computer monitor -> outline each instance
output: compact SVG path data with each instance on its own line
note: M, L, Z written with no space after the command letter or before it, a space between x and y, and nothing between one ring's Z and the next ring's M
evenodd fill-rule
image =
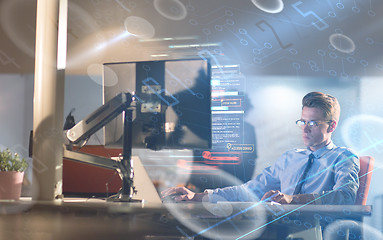
M105 63L103 69L103 102L107 102L121 92L128 92L134 94L135 102L131 105L134 109L133 113L132 148L148 148L156 150L163 149L179 149L210 148L212 140L211 119L211 67L208 59L188 59L186 60L171 60L113 63ZM104 143L106 147L122 147L123 141L123 116L121 115L104 126Z

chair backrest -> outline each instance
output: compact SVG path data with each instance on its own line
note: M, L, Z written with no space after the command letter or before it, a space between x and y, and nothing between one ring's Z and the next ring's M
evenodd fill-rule
M360 162L360 170L358 176L359 174L359 188L357 192L355 204L360 205L366 205L367 198L369 190L372 174L372 172L374 164L375 159L373 157L369 156L361 156L360 158L359 156Z

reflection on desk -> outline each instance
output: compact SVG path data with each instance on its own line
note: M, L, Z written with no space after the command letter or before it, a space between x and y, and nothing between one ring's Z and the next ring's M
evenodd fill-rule
M358 221L362 221L363 217L371 215L372 206L350 205L283 205L260 202L256 203L242 202L219 202L216 204L209 203L195 204L165 204L166 207L173 216L185 226L195 232L194 237L201 235L213 239L253 239L257 238L268 239L283 239L289 234L316 227L320 225L324 227L337 220L344 219Z
M372 206L358 206L298 205L274 205L267 203L220 202L216 204L206 203L149 204L145 203L117 203L98 200L82 201L71 199L70 201L46 202L23 201L11 202L0 202L0 239L97 239L210 239L251 239L255 237L262 239L278 239L286 237L288 234L311 228L317 222L321 222L324 226L333 222L338 219L349 219L359 221L365 216L371 216Z

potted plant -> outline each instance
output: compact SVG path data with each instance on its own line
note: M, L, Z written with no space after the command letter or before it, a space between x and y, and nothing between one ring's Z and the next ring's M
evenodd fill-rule
M24 176L24 171L27 169L28 165L25 159L20 157L17 153L13 154L8 148L6 150L0 151L0 199L14 200L18 200L20 198L22 185Z

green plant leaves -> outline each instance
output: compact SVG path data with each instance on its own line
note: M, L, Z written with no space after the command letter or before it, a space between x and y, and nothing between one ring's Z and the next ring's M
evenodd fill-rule
M2 151L0 151L0 171L15 171L22 172L26 170L28 166L28 164L24 158L20 158L19 154L15 153L16 154L12 154L8 148L6 150Z

